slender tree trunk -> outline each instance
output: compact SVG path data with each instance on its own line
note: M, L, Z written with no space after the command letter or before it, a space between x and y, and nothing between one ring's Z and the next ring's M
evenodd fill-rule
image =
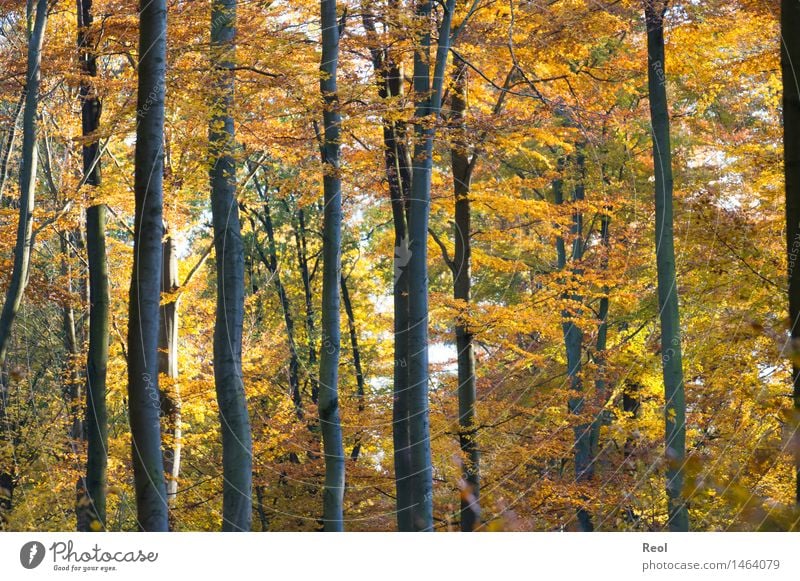
M217 304L214 337L214 375L222 429L223 455L223 531L250 531L252 522L252 444L247 403L243 385L241 356L244 303L244 256L236 193L236 163L234 158L235 140L233 116L234 86L236 0L212 0L211 41L216 93L213 102L209 131L212 165L210 172L212 213L214 227L217 269Z
M408 343L409 312L407 263L409 258L408 247L407 214L411 188L411 159L405 144L406 127L402 121L395 120L392 115L385 115L382 120L385 167L389 186L393 217L395 260L394 265L393 301L394 323L393 417L392 421L398 531L413 532L411 509L411 468L409 420ZM403 91L403 76L401 67L393 57L390 49L377 44L377 35L372 14L365 2L361 19L372 43L370 48L380 99L402 96ZM390 0L390 8L397 9L397 0Z
M639 418L640 403L639 390L639 385L632 383L628 383L624 386L622 402L623 411L629 417L635 420ZM637 440L636 436L630 435L626 439L623 448L624 465L631 478L635 478L636 468L633 455ZM639 521L639 516L637 515L633 506L628 505L624 508L625 514L625 518L628 522L635 523Z
M65 352L64 365L64 385L63 394L71 424L69 432L69 444L72 452L77 458L80 454L84 440L83 418L81 413L84 409L81 400L82 395L80 374L77 368L78 357L79 353L75 322L75 314L71 299L73 291L72 272L70 261L69 232L64 231L59 233L61 252L61 275L66 287L68 298L63 306L62 319ZM92 516L90 502L86 494L84 478L80 476L76 482L76 502L75 506L76 526L77 531L89 531Z
M9 438L12 431L7 414L8 380L5 373L6 362L12 326L21 304L26 284L30 260L36 179L37 147L37 106L39 95L41 53L47 17L48 0L37 0L34 24L29 34L26 79L26 84L23 93L25 103L23 118L23 142L19 181L20 200L18 229L13 261L13 270L0 317L0 437ZM3 465L0 469L0 524L5 523L7 513L13 509L13 495L16 479L15 468Z
M287 333L290 352L289 373L290 395L295 407L295 413L299 419L303 419L303 410L299 377L299 359L295 337L294 320L292 316L288 295L282 281L278 267L277 245L275 240L274 229L269 202L269 196L267 183L263 187L254 173L254 183L261 199L263 204L263 215L259 213L259 218L267 235L268 250L265 256L255 236L255 228L253 236L254 243L262 261L269 271L278 293Z
M295 239L296 249L303 287L305 304L305 320L307 339L309 379L311 384L311 401L316 404L318 399L318 384L315 376L317 360L317 350L315 342L315 320L311 282L311 277L308 265L307 243L305 221L305 211L300 207L297 212L297 228L295 228ZM297 402L302 407L302 401L298 394Z
M86 376L86 413L87 463L85 483L86 494L93 514L89 521L90 530L106 530L106 494L108 435L106 401L106 382L109 341L109 285L105 243L106 209L104 205L93 205L87 209L86 220L90 295L89 336Z
M598 326L594 359L597 370L597 375L595 383L597 410L591 425L590 451L590 471L593 477L596 472L600 446L599 442L600 432L605 419L604 407L609 397L606 378L606 354L608 329L609 291L608 285L603 285L603 294L599 300L598 317L599 322ZM610 213L605 213L600 216L601 226L600 234L603 254L601 261L601 268L606 272L608 265Z
M792 390L795 410L794 443L796 482L796 503L800 506L800 361L797 356L800 351L800 268L797 268L800 251L800 40L797 33L800 28L800 3L793 0L781 0L781 62L783 78L784 169L785 175L789 293L789 311L791 323L792 355Z
M10 205L11 201L6 199L4 192L10 169L10 160L13 150L14 142L16 138L17 130L24 107L25 101L25 95L23 91L19 98L12 114L12 119L7 131L7 136L0 151L0 206L5 207Z
M668 500L668 526L670 531L688 531L688 509L683 498L685 450L685 401L681 351L679 305L674 252L673 229L673 184L669 120L665 73L664 18L667 0L644 0L647 29L648 67L648 87L653 140L653 154L655 174L655 225L658 291L661 327L662 361L665 394L666 488Z
M82 420L79 410L82 406L79 401L81 394L80 378L76 366L79 350L75 322L75 314L73 306L69 301L64 305L62 315L62 322L64 337L64 345L67 356L65 362L65 379L64 393L72 423L70 430L70 435L76 452L79 443L83 438ZM69 296L73 293L72 270L69 263L70 257L68 232L61 232L59 236L61 249L61 274L66 284L66 289Z
M321 146L324 176L323 280L322 301L322 347L320 357L319 394L319 415L325 459L325 484L323 508L324 531L343 531L343 497L345 481L345 471L338 394L338 369L340 354L340 301L339 288L341 269L341 234L342 212L340 170L340 117L337 87L339 44L339 28L337 20L336 0L321 0L322 49L320 90L325 104L323 116L324 128L324 139Z
M101 204L94 204L86 210L86 239L89 276L89 341L86 370L86 412L87 468L83 484L88 516L82 522L88 522L88 531L101 531L106 529L107 417L106 404L106 382L109 339L109 287L105 240L106 208ZM83 138L94 137L83 144L83 179L88 186L99 187L101 178L99 152L99 144L95 135L99 127L101 111L101 103L91 81L97 75L97 64L89 29L93 21L92 0L77 0L78 30L78 46L82 77L80 88L82 127Z
M135 157L135 196L134 259L130 290L128 338L128 392L138 524L143 531L168 531L168 515L161 446L160 419L160 397L158 385L158 358L159 314L161 283L163 223L162 218L164 117L167 17L166 0L140 0L140 52L137 109L138 118Z
M27 64L26 83L24 91L25 105L23 120L23 145L19 181L20 198L19 217L11 280L8 287L0 319L0 371L5 366L11 330L15 318L21 304L27 280L30 258L37 166L37 133L38 129L37 116L37 109L39 94L41 52L47 16L47 0L38 0L34 26L29 39Z
M418 38L414 57L415 127L414 165L408 219L408 271L409 317L407 334L409 367L409 427L411 458L410 469L411 476L412 526L415 531L433 531L433 497L428 395L429 368L428 363L428 289L427 244L433 145L435 134L435 124L440 114L444 74L449 51L450 33L455 0L449 0L444 4L432 79L430 54L431 42L430 24L432 8L432 0L418 0L415 13L425 29Z
M365 409L365 385L356 325L354 313L346 278L343 274L340 279L340 285L342 300L344 305L347 318L354 370L356 379L356 396L358 403L358 410L359 414L363 413ZM361 434L356 434L356 441L350 455L351 459L355 462L358 458L361 450Z
M580 315L580 308L583 298L577 291L564 294L562 298L569 303L562 311L562 326L567 362L567 373L572 394L569 399L568 406L570 414L579 416L584 413L585 404L584 389L581 374L582 370L583 332L574 320ZM563 237L558 237L557 242L558 267L564 274L564 283L571 279L569 286L576 286L583 271L580 265L584 252L583 229L583 213L577 206L573 211L571 228L572 248L568 259ZM591 447L592 428L590 424L580 423L574 429L575 482L584 483L592 480L594 467L592 460ZM582 144L578 144L575 158L577 175L572 197L573 204L584 200L584 167L585 161ZM579 530L589 532L593 530L591 516L585 508L581 507L577 512ZM554 196L556 204L563 204L563 183L558 179L554 184ZM565 272L570 264L570 273Z
M172 295L160 306L159 341L159 374L168 377L167 386L161 389L161 401L163 421L163 431L171 435L162 444L168 506L172 509L176 499L181 462L182 438L181 411L182 405L180 393L178 362L179 319L178 312L180 298L173 295L179 289L177 251L174 238L167 233L162 244L162 257L161 288L163 293ZM170 512L171 529L174 529L174 518Z
M471 213L469 196L474 165L470 160L467 143L466 117L468 70L465 62L459 59L454 74L455 78L451 98L451 122L456 133L451 150L451 165L455 202L454 256L452 264L454 298L462 303L466 315L471 298ZM480 521L480 452L476 441L477 433L475 404L477 399L473 334L469 328L466 316L459 316L455 329L458 374L459 439L463 460L462 478L464 483L461 495L460 527L462 532L472 532Z
M269 521L264 508L264 497L265 487L261 485L254 486L254 489L256 494L257 510L261 527L261 532L267 532L269 529Z

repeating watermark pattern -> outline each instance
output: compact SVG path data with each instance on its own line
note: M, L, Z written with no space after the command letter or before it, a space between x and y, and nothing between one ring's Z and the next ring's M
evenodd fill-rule
M659 81L662 86L666 85L666 77L663 66L661 61L656 61L651 65Z

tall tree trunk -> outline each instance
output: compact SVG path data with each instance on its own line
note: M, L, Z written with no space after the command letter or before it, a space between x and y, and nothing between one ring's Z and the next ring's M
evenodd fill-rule
M673 229L673 184L669 120L665 73L664 20L667 4L667 0L644 0L647 31L648 69L648 88L653 140L653 153L655 177L655 226L658 290L661 327L661 349L665 399L666 488L668 501L668 526L670 531L688 531L688 511L683 498L685 451L685 400L681 348L678 293L674 252Z
M294 235L298 260L304 292L305 310L305 322L307 338L308 360L308 378L311 384L311 401L316 404L318 399L318 382L315 376L317 360L317 350L315 342L315 321L311 283L311 277L308 265L307 242L304 210L300 207L297 212L297 224ZM302 402L298 392L296 403L302 408Z
M67 231L59 233L61 252L61 275L65 281L67 293L69 295L68 302L63 306L62 319L65 352L67 356L65 362L65 380L64 393L68 408L68 413L72 423L69 434L76 452L77 452L79 442L83 439L83 431L82 420L79 410L80 406L81 387L79 383L80 378L76 366L79 350L75 322L75 314L71 299L73 291L72 271L70 263L69 239L70 235Z
M432 0L418 0L415 13L424 28L417 40L414 56L415 130L414 162L408 219L408 274L409 316L407 336L408 345L409 419L412 526L415 531L433 531L433 499L428 390L429 373L428 358L428 290L427 245L433 146L435 127L440 112L445 68L448 58L451 26L455 0L448 0L444 4L432 79L430 54L431 44L430 22L432 17Z
M340 354L340 297L339 288L341 268L341 235L342 213L340 170L340 117L337 87L339 44L339 26L337 20L336 0L321 0L322 52L320 69L321 73L320 88L324 103L323 121L324 125L324 137L321 146L323 167L324 203L322 318L322 345L320 357L319 388L319 415L325 459L325 485L323 507L324 531L343 531L343 497L345 481L344 455L338 397L338 369Z
M254 172L254 183L263 204L263 214L257 214L267 235L268 248L266 256L255 236L257 230L253 229L253 239L256 249L269 272L277 290L285 323L290 352L289 373L290 395L295 407L295 413L299 419L303 419L303 410L299 377L299 359L295 337L294 320L292 316L288 295L279 272L278 263L277 246L274 234L274 229L269 202L268 184L262 185Z
M354 370L356 379L356 396L358 403L357 409L360 415L365 409L365 385L356 325L354 312L348 289L346 277L343 274L340 279L340 285L342 300L344 305L347 318ZM350 455L351 459L355 462L358 458L361 450L361 434L356 434L356 441Z
M64 386L63 393L68 415L71 421L69 432L69 444L72 452L76 457L80 455L84 437L81 395L80 375L76 366L78 359L78 341L76 331L74 309L72 303L73 284L70 260L70 233L66 231L59 232L61 255L61 275L67 290L67 300L63 306L62 319L65 352L64 365ZM76 502L75 506L76 530L81 531L89 530L91 520L90 503L86 495L84 477L79 477L76 482Z
M87 523L89 531L101 531L106 529L106 506L107 436L106 385L109 338L109 287L105 240L106 208L101 204L94 204L86 210L86 237L89 278L89 340L86 370L86 414L87 466L83 486L87 516L81 520ZM80 96L81 100L82 136L92 139L83 143L83 179L86 184L95 187L99 186L101 178L98 140L96 136L100 121L101 103L91 80L97 75L96 55L93 51L94 42L89 29L93 23L92 0L77 0L79 58L81 66Z
M47 0L38 0L34 26L29 37L26 79L26 83L24 91L25 105L23 120L23 143L19 182L20 199L18 228L13 263L13 270L0 317L0 371L5 366L11 330L15 318L21 304L27 280L30 258L37 166L37 133L38 129L37 116L37 107L39 95L41 52L47 16Z
M480 453L476 439L477 433L475 404L477 399L473 334L467 322L467 312L471 298L471 213L469 196L474 165L470 160L467 143L467 130L465 117L467 93L468 72L466 63L459 58L454 74L455 78L451 98L451 123L456 133L451 150L451 165L455 204L454 258L452 264L454 298L463 303L464 315L459 317L455 326L457 357L459 428L459 441L464 463L462 473L464 487L461 493L460 527L463 532L472 532L480 521Z
M171 435L162 444L168 507L173 509L178 489L178 479L180 474L182 442L181 405L178 364L178 327L179 323L178 312L180 298L175 294L179 287L177 250L174 238L168 232L162 244L162 260L161 285L162 293L170 295L160 307L159 336L159 373L168 378L167 385L160 390L163 421L163 431ZM171 528L174 528L174 516L170 513Z
M10 169L10 161L17 130L24 106L25 102L25 93L23 92L19 98L12 114L11 122L6 132L7 135L0 151L0 206L3 207L10 205L11 201L6 199L4 192Z
M89 336L86 376L86 418L87 460L85 489L92 515L88 520L90 529L100 531L106 529L106 497L108 434L106 402L106 382L109 341L109 285L105 241L106 209L104 205L93 205L87 209L86 221L90 295Z
M800 72L800 40L797 33L800 28L800 3L792 0L781 0L781 61L783 80L784 167L785 177L789 294L789 310L791 325L792 353L792 388L795 412L794 437L794 449L796 480L796 503L800 506L800 357L800 270L797 266L800 249Z
M382 118L385 166L392 208L395 253L394 262L393 300L394 324L393 417L392 423L398 531L413 532L412 518L409 417L408 345L408 280L407 265L409 257L408 246L407 214L411 188L411 159L405 143L406 129L403 120L396 120L393 115L387 114ZM377 81L379 97L383 100L403 95L403 76L401 67L393 57L390 49L377 44L377 35L372 14L365 1L363 7L362 20L371 42L370 50ZM394 11L397 7L397 0L390 0L389 5Z
M562 326L567 362L567 373L572 394L569 399L568 406L570 414L579 416L584 413L585 401L582 377L583 332L575 322L575 318L580 316L580 306L584 298L574 290L570 293L565 293L562 298L569 303L562 311ZM558 237L557 242L558 266L564 273L563 283L569 282L569 287L577 287L579 278L583 271L580 264L584 253L583 228L583 214L579 207L573 207L571 232L572 239L572 250L567 258L564 238ZM594 467L591 452L591 424L580 423L574 427L574 448L575 482L584 483L592 479ZM585 196L584 186L585 160L582 143L576 146L575 166L576 179L572 195L573 204L582 201ZM593 530L591 516L585 508L581 507L577 512L579 530L588 532ZM563 196L562 183L560 179L554 183L554 196L556 204L563 204ZM565 272L570 264L570 273Z
M236 194L236 164L234 156L235 142L233 113L234 85L236 0L213 0L211 18L212 63L216 77L209 132L212 166L210 170L212 213L214 227L217 270L217 303L214 336L214 375L222 429L223 457L223 531L250 531L252 521L252 444L247 403L243 385L241 356L244 303L244 266L243 247Z
M138 119L135 154L135 196L134 259L130 290L128 338L128 391L138 525L144 531L168 531L168 517L161 445L160 418L160 396L158 386L158 350L162 255L163 152L167 17L166 0L140 0L140 23L137 109Z
M622 407L627 417L636 420L639 418L640 405L639 386L638 384L626 382L623 390ZM636 478L636 467L633 456L638 438L634 435L628 435L623 446L623 465L631 478ZM627 505L624 509L624 517L626 521L633 523L638 523L640 517L636 514L634 506Z
M26 285L30 260L37 158L37 106L39 95L41 53L47 17L48 0L37 0L34 25L29 33L26 80L24 92L25 106L23 117L23 143L19 182L20 201L18 229L13 261L13 270L0 317L0 437L8 438L11 431L7 414L8 381L5 372L6 362L12 326L21 304ZM13 495L16 478L14 467L3 465L0 469L0 524L5 522L5 514L13 509Z
M603 285L603 294L599 300L598 316L599 320L595 348L594 361L597 369L596 373L595 388L596 393L595 398L597 410L593 419L591 427L590 448L590 472L593 477L596 473L600 447L599 442L601 428L605 420L605 413L604 408L609 397L606 378L606 355L608 328L609 296L609 285ZM605 272L608 267L610 213L610 208L606 208L606 212L600 216L601 228L600 234L602 247L601 269Z

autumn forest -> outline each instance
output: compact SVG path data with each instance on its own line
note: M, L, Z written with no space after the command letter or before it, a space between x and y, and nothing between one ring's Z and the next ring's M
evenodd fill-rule
M800 74L800 3L793 0L0 0L0 531L800 531Z

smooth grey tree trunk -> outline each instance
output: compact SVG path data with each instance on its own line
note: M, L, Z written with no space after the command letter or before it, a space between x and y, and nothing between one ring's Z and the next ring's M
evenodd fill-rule
M317 350L315 338L316 332L315 327L315 317L311 284L311 275L309 270L305 219L305 211L300 207L297 211L297 225L294 236L298 260L304 292L305 310L305 322L307 338L308 360L307 378L311 384L311 401L316 404L318 400L318 380L315 375L317 363ZM302 402L298 391L298 396L294 398L296 407L302 414Z
M140 0L140 22L135 163L134 189L135 195L134 257L130 291L128 333L128 393L138 526L143 531L168 531L168 515L161 443L160 418L160 396L158 382L158 350L162 255L163 152L167 17L166 0Z
M411 159L405 143L406 124L390 115L385 115L382 120L385 166L392 208L395 253L394 264L393 303L394 321L393 418L392 424L398 531L409 532L413 530L411 515L411 490L409 416L408 349L408 243L407 216L411 187ZM363 8L362 21L371 43L370 49L379 97L385 99L402 96L403 92L403 73L390 48L379 44L373 16L365 2ZM397 8L397 0L390 0L389 7L393 10ZM384 21L384 28L389 26Z
M23 118L23 142L19 181L20 200L18 229L13 261L13 270L0 317L0 437L7 438L12 430L6 413L7 405L8 386L5 368L12 327L21 304L27 281L31 250L33 215L35 197L37 152L37 107L39 95L41 53L47 17L48 0L38 0L34 24L29 33L26 78L26 83L23 93L25 103ZM0 471L0 525L5 526L6 514L13 509L13 496L16 480L15 469L11 466L1 466Z
M106 530L107 452L108 448L106 394L106 385L109 339L109 286L105 236L106 208L101 204L93 204L86 211L86 236L89 277L89 340L86 369L86 418L87 462L84 489L87 500L87 521L90 532ZM97 76L97 63L89 30L93 21L92 0L77 0L78 30L78 46L82 77L80 88L82 127L83 138L92 138L83 144L83 179L86 184L95 187L100 185L101 175L99 155L99 144L95 134L99 127L101 111L101 103L92 84L92 79Z
M783 81L784 167L785 178L789 297L789 311L791 323L791 333L793 361L792 374L792 391L796 418L800 418L800 365L797 360L800 349L800 270L798 266L800 250L800 34L800 3L795 0L781 0L781 62ZM794 426L794 454L796 478L796 503L800 506L800 419Z
M679 307L673 236L673 183L669 119L665 71L664 20L667 4L666 0L645 0L645 16L647 27L648 73L648 88L653 141L653 154L655 174L655 227L658 291L661 326L661 348L665 401L666 488L668 500L668 527L670 531L687 531L689 527L687 507L683 498L685 451L685 401L682 365Z
M223 531L250 531L252 522L252 443L248 411L242 376L241 350L244 309L244 263L243 246L236 194L236 174L234 122L233 118L234 88L236 0L212 0L211 35L212 63L215 75L209 132L212 166L210 172L212 216L215 238L217 277L217 303L214 333L214 374L221 423L223 454Z
M451 99L450 122L456 134L451 148L451 166L455 202L454 239L454 258L450 265L453 276L453 295L456 300L463 301L465 311L471 300L471 212L469 196L475 164L471 161L468 150L466 118L468 69L465 62L459 59L455 68ZM480 521L480 451L476 440L477 428L475 404L477 399L475 360L473 336L464 316L459 316L455 326L457 361L459 425L459 441L463 459L462 477L464 488L461 493L460 528L461 532L473 532Z
M109 281L105 241L106 209L104 205L93 205L86 210L87 252L89 271L89 341L86 374L86 421L87 459L85 489L93 513L89 521L90 530L106 530L106 505L108 433L106 401L106 383L109 342ZM91 526L95 520L97 525Z
M415 12L418 20L425 26L417 39L414 55L414 91L415 95L414 128L416 139L414 146L414 168L411 180L411 192L408 216L408 334L409 445L411 452L411 497L412 529L416 531L433 531L433 472L431 461L430 423L428 401L428 382L430 378L428 366L428 221L430 214L431 192L431 172L433 165L433 141L436 134L435 124L441 110L445 68L450 47L450 28L452 23L455 0L449 0L444 4L438 45L431 79L431 35L429 25L433 3L429 0L419 0Z
M415 100L414 126L415 130L414 162L408 218L408 274L409 316L407 336L408 343L409 419L412 528L417 531L433 531L433 499L428 390L429 375L428 354L428 289L427 244L430 203L433 144L440 110L445 69L448 58L451 26L455 0L449 0L444 4L435 59L430 59L431 40L430 23L432 8L432 0L421 0L417 2L415 14L424 27L416 42L413 71ZM431 61L434 65L431 78Z
M580 316L583 297L575 291L564 294L563 299L570 301L572 307L562 309L562 326L567 362L567 373L572 394L568 402L568 409L571 415L580 415L584 413L585 403L584 389L582 378L583 331L575 322L575 317ZM573 208L571 230L572 248L568 258L563 237L559 236L556 242L559 269L563 272L562 282L566 283L571 279L571 286L575 286L583 271L580 263L584 253L583 226L583 214L579 209ZM591 451L591 438L592 432L590 424L580 423L574 427L574 444L575 482L582 483L590 481L593 475L593 465ZM576 148L575 163L576 176L572 194L572 203L583 201L585 196L584 175L585 161L582 144L578 144ZM587 533L593 530L591 516L585 508L581 507L577 512L578 529ZM554 182L554 196L556 204L563 204L563 184L560 178Z
M360 351L354 311L351 301L346 277L342 274L340 280L340 287L342 300L347 318L349 336L356 382L356 390L357 408L360 415L365 411L365 384ZM361 441L362 437L361 433L356 435L356 441L350 455L351 460L356 461L359 457L362 445Z
M604 285L598 308L598 328L593 359L597 369L595 383L595 399L597 403L597 411L592 421L590 441L590 473L593 478L598 470L600 430L606 419L604 408L609 398L608 388L606 378L606 354L608 330L609 295L609 285ZM601 224L600 235L602 247L601 269L606 272L608 266L608 257L610 242L609 236L610 218L609 213L603 213L600 218Z
M31 250L31 243L37 167L37 133L38 129L37 110L39 94L41 53L47 17L48 1L38 0L34 26L29 39L27 63L26 82L24 91L25 103L23 118L23 142L19 181L20 200L19 211L19 218L13 264L13 270L0 317L0 370L4 370L12 326L22 300L27 281Z
M320 91L325 105L323 114L324 136L321 146L324 177L323 275L322 304L322 342L320 359L318 408L325 460L325 484L323 504L324 531L343 531L343 498L345 482L345 467L338 394L338 368L340 356L340 296L342 208L340 170L340 116L337 85L339 46L339 26L337 20L336 0L321 0L322 49Z

